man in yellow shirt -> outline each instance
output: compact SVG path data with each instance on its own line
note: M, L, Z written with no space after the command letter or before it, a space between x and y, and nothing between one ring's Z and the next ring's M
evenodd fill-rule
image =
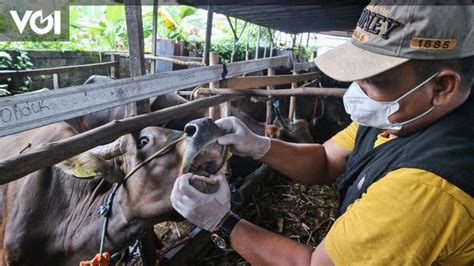
M308 184L337 183L341 201L338 218L326 237L315 249L257 227L230 212L229 192L225 177L215 176L210 178L222 184L215 194L203 194L189 185L190 173L177 178L171 197L173 207L188 220L213 233L213 241L220 247L232 247L253 265L432 265L473 265L474 259L474 97L470 96L474 71L474 8L471 1L456 1L457 5L421 5L417 2L394 5L371 4L364 9L350 42L334 49L316 59L317 66L330 77L343 81L353 81L343 99L345 108L355 122L322 145L314 144L292 144L255 135L236 118L227 118L215 122L229 133L217 140L224 145L230 145L234 153L260 160L296 181Z

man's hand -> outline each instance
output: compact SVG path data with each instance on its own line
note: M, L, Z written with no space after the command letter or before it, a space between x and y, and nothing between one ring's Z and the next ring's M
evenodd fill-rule
M194 175L192 173L188 173L177 178L171 193L171 202L174 209L182 215L186 219L197 226L209 231L215 231L222 220L230 211L230 193L229 186L224 176L212 176L208 178ZM219 187L217 192L210 194L206 194L199 191L191 185L189 181L194 178L200 179L205 182L211 182L218 183Z
M233 117L227 117L229 118L218 119L215 123L225 131L228 133L220 138L218 138L217 142L222 145L231 145L231 152L237 155L244 156L250 156L257 160L264 156L268 151L270 149L271 143L270 139L267 137L260 136L254 133L241 121L237 118Z

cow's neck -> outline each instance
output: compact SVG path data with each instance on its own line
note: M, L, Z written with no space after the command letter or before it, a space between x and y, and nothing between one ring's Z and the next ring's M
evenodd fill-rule
M159 200L145 206L145 202L149 203L153 196L144 192L141 201L137 194L140 190L140 180L136 180L133 177L119 188L115 196L112 207L109 220L104 250L114 253L121 250L138 238L145 231L161 220L167 219L166 215L160 215L161 219L157 220L157 212L164 214L169 208L166 204ZM90 250L86 253L93 254L99 251L100 240L104 218L97 213L101 205L105 202L108 195L111 191L113 185L103 180L94 180L88 181L78 180L68 176L64 176L60 182L64 190L69 190L72 188L69 206L75 206L75 211L63 220L75 219L79 224L74 227L66 227L65 238L78 238L78 247L81 251ZM78 232L79 227L82 232Z

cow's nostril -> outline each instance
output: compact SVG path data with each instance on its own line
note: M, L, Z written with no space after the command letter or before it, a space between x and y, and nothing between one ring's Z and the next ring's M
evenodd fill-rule
M196 125L187 125L184 130L187 136L189 137L193 137L195 134L197 130L197 129Z

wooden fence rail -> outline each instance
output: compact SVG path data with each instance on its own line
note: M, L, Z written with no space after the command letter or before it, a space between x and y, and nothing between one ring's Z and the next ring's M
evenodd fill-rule
M91 64L87 64L72 66L59 67L49 68L38 69L26 70L10 70L0 71L0 78L6 78L13 77L17 78L27 76L49 75L65 73L78 71L83 70L88 70L104 68L115 67L119 67L119 61L113 61L111 62L97 63Z
M31 94L26 94L0 98L0 137L45 125L126 104L176 91L182 89L193 87L213 81L220 80L273 67L288 65L288 56L279 57L267 58L243 62L232 63L225 66L219 65L166 72L145 76L126 78L107 83L90 84Z
M197 91L198 94L207 95L227 95L250 96L260 97L277 96L323 96L342 97L346 91L346 89L340 88L327 88L307 87L302 88L284 89L274 90L252 89L227 89L229 88L212 89L202 88Z

